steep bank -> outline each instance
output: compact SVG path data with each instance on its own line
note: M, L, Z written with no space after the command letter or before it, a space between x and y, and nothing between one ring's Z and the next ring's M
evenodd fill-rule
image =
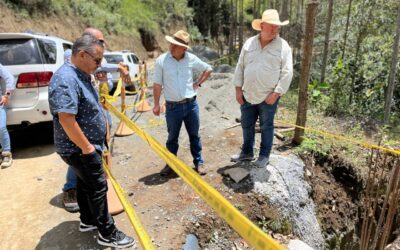
M82 32L85 28L92 25L79 16L75 16L70 14L66 15L42 15L36 14L31 16L22 11L19 11L11 8L4 3L0 1L0 32L24 32L30 30L35 32L44 33L57 36L70 41L74 41ZM164 38L164 34L159 30L154 30L153 37L157 47L151 51L146 50L146 48L153 47L148 45L149 41L143 37L147 34L142 34L136 30L132 30L132 34L130 35L108 33L104 31L107 43L107 49L112 51L128 49L136 53L143 61L149 57L157 56L161 51L165 51L167 48L167 44ZM165 31L168 34L175 31L176 29L185 28L184 23L178 20L169 25Z

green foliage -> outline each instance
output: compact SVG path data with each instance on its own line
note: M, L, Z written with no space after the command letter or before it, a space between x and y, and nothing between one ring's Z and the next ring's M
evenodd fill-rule
M330 89L330 85L326 82L322 82L322 83L317 80L315 80L310 83L309 84L309 90L310 102L314 104L320 109L324 109L328 106L330 99L326 94L329 89Z
M51 12L51 8L48 7L51 6L52 2L52 0L7 0L10 4L15 6L16 7L25 9L29 13L33 13L39 11L43 11L47 13Z
M384 101L391 61L396 22L398 0L378 0L374 1L366 0L353 0L351 9L350 24L347 36L346 48L343 47L345 27L347 15L348 0L340 4L335 2L333 20L331 28L330 44L326 80L331 86L329 105L325 110L332 114L347 114L352 116L363 117L373 120L381 120L383 116ZM322 51L325 32L327 5L321 5L317 24L314 51ZM322 54L317 53L312 68L312 74L311 79L319 79ZM400 111L400 102L396 101L394 110ZM394 98L395 100L400 98L400 90ZM345 49L345 57L342 58L343 49Z
M292 226L287 218L279 218L275 219L264 219L260 221L258 221L258 226L264 231L273 231L274 233L278 233L286 235L288 235L292 233Z
M165 0L161 1L151 0L97 0L93 1L79 0L6 0L8 4L14 7L15 11L26 16L55 14L56 15L68 15L72 14L80 17L86 24L103 30L110 34L121 34L139 36L138 29L141 28L153 33L162 32L170 24L177 20L181 20L191 28L191 31L196 31L195 27L191 27L193 13L192 9L188 8L186 0Z
M327 155L330 149L331 149L331 145L323 140L312 135L310 136L304 137L304 138L300 146L295 149L295 153L296 153L300 154L306 152L313 152L318 153L322 155Z

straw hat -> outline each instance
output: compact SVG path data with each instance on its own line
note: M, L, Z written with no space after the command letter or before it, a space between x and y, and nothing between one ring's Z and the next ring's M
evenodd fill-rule
M190 49L190 47L188 45L190 41L190 35L186 32L182 30L180 30L176 32L172 37L167 35L166 37L165 35L165 39L169 42L173 44L185 47Z
M261 30L261 24L262 22L280 26L283 26L289 24L289 21L287 20L283 22L281 22L277 10L273 9L268 9L263 12L262 19L254 19L252 22L252 26L254 30Z

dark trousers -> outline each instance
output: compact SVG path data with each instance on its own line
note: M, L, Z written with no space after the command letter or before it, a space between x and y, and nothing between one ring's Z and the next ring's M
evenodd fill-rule
M72 166L77 177L77 201L80 208L80 219L82 223L89 225L96 225L102 236L109 236L115 229L114 221L108 211L107 196L107 183L102 164L101 151L95 151L92 153L87 155L83 155L79 153L76 153L69 156L62 156L62 158L68 165Z

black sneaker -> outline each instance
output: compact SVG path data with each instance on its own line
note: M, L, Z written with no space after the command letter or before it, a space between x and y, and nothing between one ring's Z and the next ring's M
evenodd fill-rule
M161 173L159 173L161 177L166 177L175 178L179 176L174 172L174 170L167 165L159 172Z
M234 162L249 161L253 161L255 158L253 154L243 154L241 151L241 153L234 155L231 156L231 161Z
M81 232L87 232L96 230L98 228L94 225L88 225L81 222L80 221L79 230Z
M119 248L125 248L130 247L135 245L135 241L132 237L127 236L122 232L116 229L110 236L104 237L99 233L97 241L99 245L112 247Z

